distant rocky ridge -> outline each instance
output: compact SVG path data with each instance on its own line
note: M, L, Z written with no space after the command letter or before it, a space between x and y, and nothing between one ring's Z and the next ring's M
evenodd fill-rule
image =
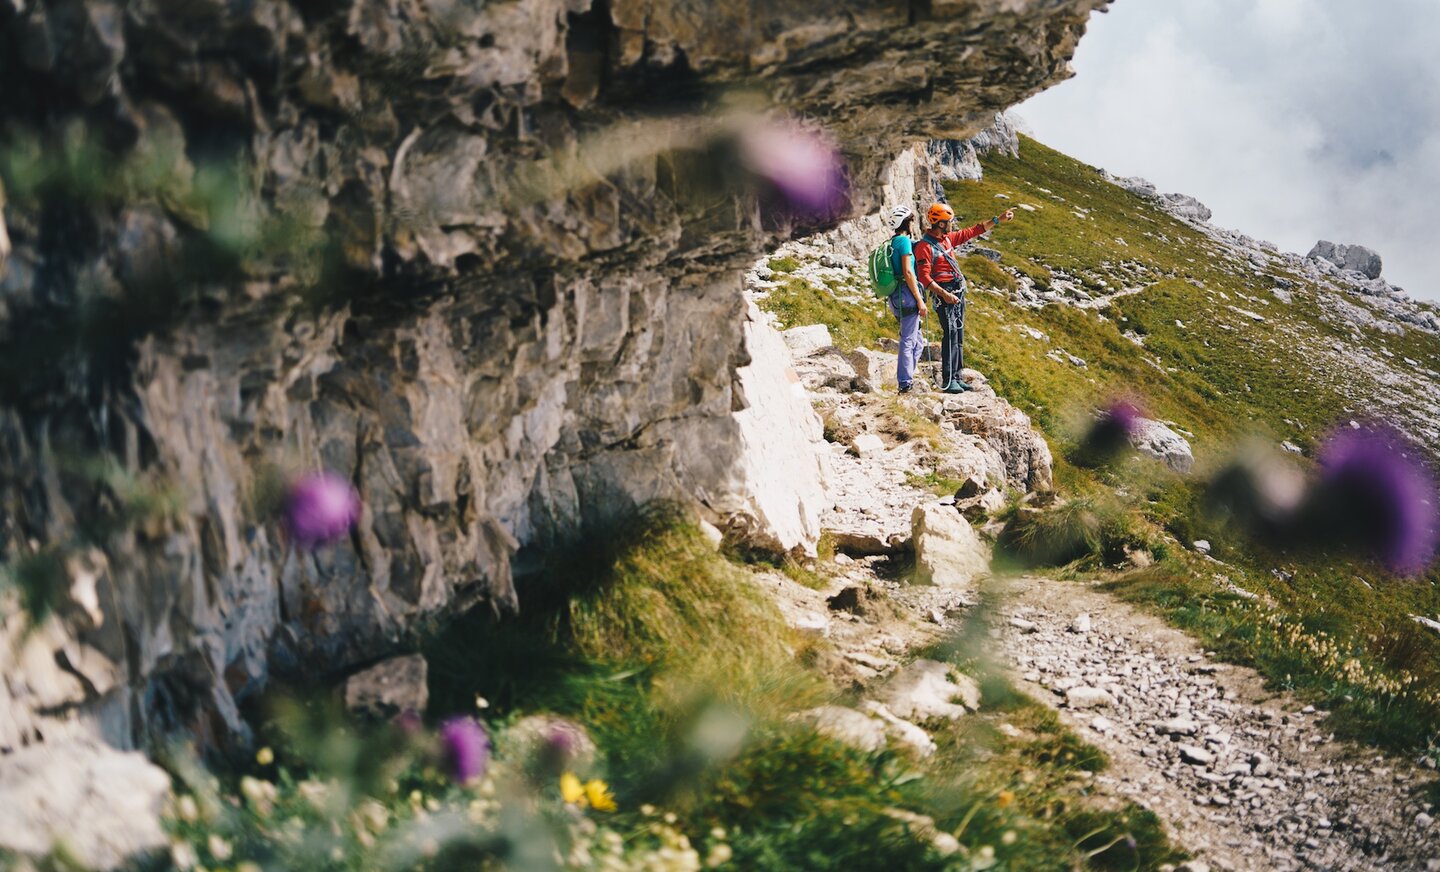
M1378 253L1366 247L1357 245L1339 245L1322 239L1316 243L1307 255L1307 259L1319 259L1327 261L1342 270L1358 272L1373 280L1380 278L1382 271L1382 259Z
M1101 168L1100 173L1106 180L1142 197L1155 202L1167 211L1179 218L1197 223L1207 223L1212 215L1211 210L1193 196L1176 193L1163 194L1158 191L1154 184L1140 177L1116 177Z
M1274 243L1254 239L1237 231L1214 227L1210 224L1211 210L1193 196L1177 193L1161 194L1152 183L1140 177L1118 177L1101 168L1100 175L1112 183L1153 202L1173 216L1200 229L1213 239L1232 249L1258 273L1272 267L1283 266L1297 271L1337 293L1352 294L1369 298L1363 307L1342 300L1336 301L1335 310L1352 323L1393 333L1409 326L1440 334L1440 310L1432 304L1414 301L1399 287L1382 279L1382 258L1377 252L1364 246L1339 244L1320 239L1306 255L1282 253ZM1283 299L1287 291L1283 280L1277 283L1277 296Z

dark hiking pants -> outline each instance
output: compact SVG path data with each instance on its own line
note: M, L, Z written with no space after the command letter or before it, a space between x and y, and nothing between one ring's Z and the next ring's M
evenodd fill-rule
M954 304L945 303L937 300L935 307L942 332L940 356L941 364L941 378L939 388L944 389L954 380L960 380L963 367L963 349L966 290L962 284L945 288L951 293L959 296L959 301Z

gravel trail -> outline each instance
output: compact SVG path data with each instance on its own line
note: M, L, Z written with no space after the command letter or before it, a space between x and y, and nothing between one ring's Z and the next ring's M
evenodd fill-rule
M1336 738L1326 729L1326 715L1284 693L1268 692L1256 671L1217 662L1190 636L1086 583L1027 577L1005 582L1006 604L995 617L994 631L1022 689L1057 709L1070 727L1111 756L1111 766L1094 779L1102 787L1149 807L1170 824L1178 842L1215 868L1241 870L1440 870L1440 831L1425 793L1436 774L1414 763Z

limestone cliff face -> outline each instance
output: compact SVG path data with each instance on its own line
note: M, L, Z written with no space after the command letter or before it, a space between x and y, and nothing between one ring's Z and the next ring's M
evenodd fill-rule
M508 2L131 0L3 0L0 12L0 140L7 144L0 270L0 557L50 567L76 602L62 607L65 634L32 636L25 656L58 666L63 679L18 669L0 690L0 750L33 741L44 718L92 718L121 746L176 727L219 738L245 734L239 708L276 672L322 675L351 667L401 642L417 623L481 601L515 608L512 557L631 502L680 498L737 530L763 523L800 531L775 539L779 548L806 548L804 526L763 520L749 501L737 371L748 362L740 270L761 251L794 234L826 229L763 208L756 193L733 183L724 140L695 135L737 105L781 108L823 122L849 161L852 215L879 207L881 175L912 142L971 134L1001 110L1062 77L1089 12L1108 0L1014 0L757 4L710 0L520 0ZM324 467L352 477L367 508L350 541L312 555L289 548L262 507L274 471ZM214 246L227 228L187 204L215 185L211 166L235 167L237 213L280 216L266 256ZM68 155L68 182L21 177L54 155ZM134 511L137 493L166 493L168 509ZM163 178L164 184L119 186L121 178Z

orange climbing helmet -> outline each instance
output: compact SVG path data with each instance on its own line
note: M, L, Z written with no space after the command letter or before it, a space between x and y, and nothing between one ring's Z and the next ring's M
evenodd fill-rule
M954 210L946 204L937 202L930 206L927 212L927 221L932 224L939 222L953 219L955 215Z

